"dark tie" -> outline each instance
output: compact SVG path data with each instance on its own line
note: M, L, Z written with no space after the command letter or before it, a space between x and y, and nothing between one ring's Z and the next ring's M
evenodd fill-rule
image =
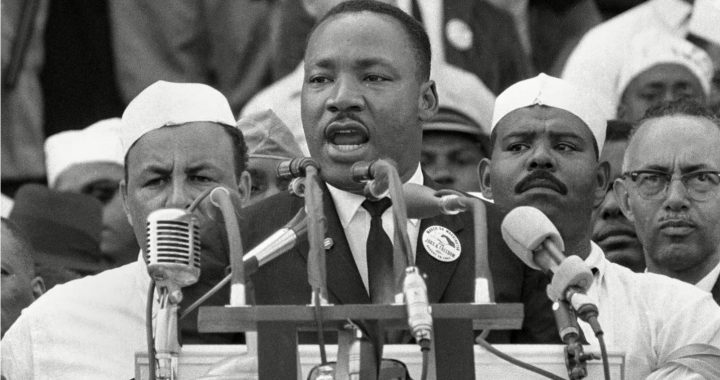
M367 240L366 251L368 269L369 291L372 302L378 304L384 304L393 302L394 292L393 269L393 246L391 241L382 226L382 215L391 205L391 201L388 197L375 202L368 200L363 202L362 207L366 209L371 217L370 229Z

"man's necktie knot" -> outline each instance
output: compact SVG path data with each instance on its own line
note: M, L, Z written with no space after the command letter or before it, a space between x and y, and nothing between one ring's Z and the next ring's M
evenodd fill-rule
M384 212L390 207L392 203L389 198L385 197L377 201L366 200L362 203L362 207L368 211L372 218L377 218L381 217Z

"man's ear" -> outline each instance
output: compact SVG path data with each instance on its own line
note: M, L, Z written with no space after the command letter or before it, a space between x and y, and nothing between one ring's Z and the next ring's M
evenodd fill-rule
M596 171L596 188L594 193L593 208L596 208L600 206L604 200L608 189L610 178L610 166L607 161L603 161L598 164Z
M39 298L41 295L45 293L46 289L43 278L39 276L37 276L31 280L31 287L33 295L35 299Z
M618 205L622 212L628 220L634 223L634 216L631 209L629 195L627 186L624 179L619 178L614 181L613 186L613 191L617 201Z
M439 99L437 94L435 82L433 80L429 80L421 85L419 103L419 117L421 121L427 121L437 114L439 106Z
M127 203L127 185L125 179L122 179L119 183L119 189L122 199L122 205L128 221L132 227L133 223L129 210Z
M490 179L490 168L491 160L487 158L483 158L478 165L477 169L478 171L478 177L480 185L481 190L483 195L486 199L493 199L491 184Z
M252 185L251 181L251 177L248 171L246 170L241 173L241 174L237 184L240 197L241 206L244 206L248 201L250 197Z

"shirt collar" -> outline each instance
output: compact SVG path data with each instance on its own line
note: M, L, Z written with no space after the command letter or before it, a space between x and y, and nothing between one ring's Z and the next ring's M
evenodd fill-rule
M692 5L689 4L682 0L656 0L650 4L652 5L656 16L672 29L677 29L686 25L692 11Z
M362 203L367 199L364 196L341 190L329 184L326 184L331 195L343 228L347 228L354 216L361 207ZM419 163L414 174L406 183L423 184L423 176ZM411 224L416 225L419 223L419 219L407 219Z
M604 253L602 250L595 242L591 241L591 250L589 256L583 261L590 267L593 272L593 274L598 275L600 279L604 276L608 262L604 255Z
M712 292L712 289L715 284L720 276L720 261L709 273L698 282L694 285L699 288L703 290L708 292Z

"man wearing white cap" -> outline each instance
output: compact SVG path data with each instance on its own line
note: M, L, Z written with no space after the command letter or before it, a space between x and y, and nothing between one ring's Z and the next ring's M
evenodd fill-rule
M152 211L162 208L186 208L204 190L222 186L243 203L249 191L249 177L245 171L245 145L227 101L219 92L205 85L171 83L159 81L145 89L128 106L123 115L122 138L126 175L120 188L127 216L132 225L138 242L146 242L146 218ZM145 263L145 252L141 252L136 262L59 286L26 309L2 340L2 374L9 379L41 378L54 379L125 379L134 377L134 354L147 349L145 333L145 311L150 280ZM184 288L181 307L189 305L213 286L224 274L228 261L217 224L207 219L211 215L218 217L203 201L196 213L201 232L202 250L202 271L198 283ZM224 341L223 337L207 337L196 334L196 312L180 322L179 328L185 342ZM226 292L208 300L213 304L224 304L227 299ZM158 310L157 297L153 310Z
M647 109L662 102L688 98L704 104L710 95L713 75L713 63L706 52L686 40L661 31L649 30L641 33L633 38L631 54L621 67L616 97L619 101L617 119L633 122L641 119Z
M135 237L123 209L119 188L119 184L124 175L123 166L123 152L120 140L121 121L118 117L97 122L82 130L71 130L58 133L47 138L45 144L46 167L48 176L48 186L56 190L86 194L94 197L103 203L103 226L101 244L101 252L110 259L112 266L120 266L136 260L138 247Z
M480 170L481 183L485 196L495 199L496 204L507 211L519 206L533 206L544 212L558 229L564 242L565 255L578 255L593 269L594 279L588 293L599 309L599 318L608 347L623 350L626 354L625 378L718 378L720 374L720 310L709 294L681 282L662 276L633 273L628 269L607 261L601 248L591 241L591 214L593 206L603 200L608 180L608 163L597 163L605 138L605 121L593 100L569 83L540 73L540 76L517 83L498 96L493 114L492 151L491 160L483 160ZM581 321L582 332L594 351L598 349L598 341L589 325Z

